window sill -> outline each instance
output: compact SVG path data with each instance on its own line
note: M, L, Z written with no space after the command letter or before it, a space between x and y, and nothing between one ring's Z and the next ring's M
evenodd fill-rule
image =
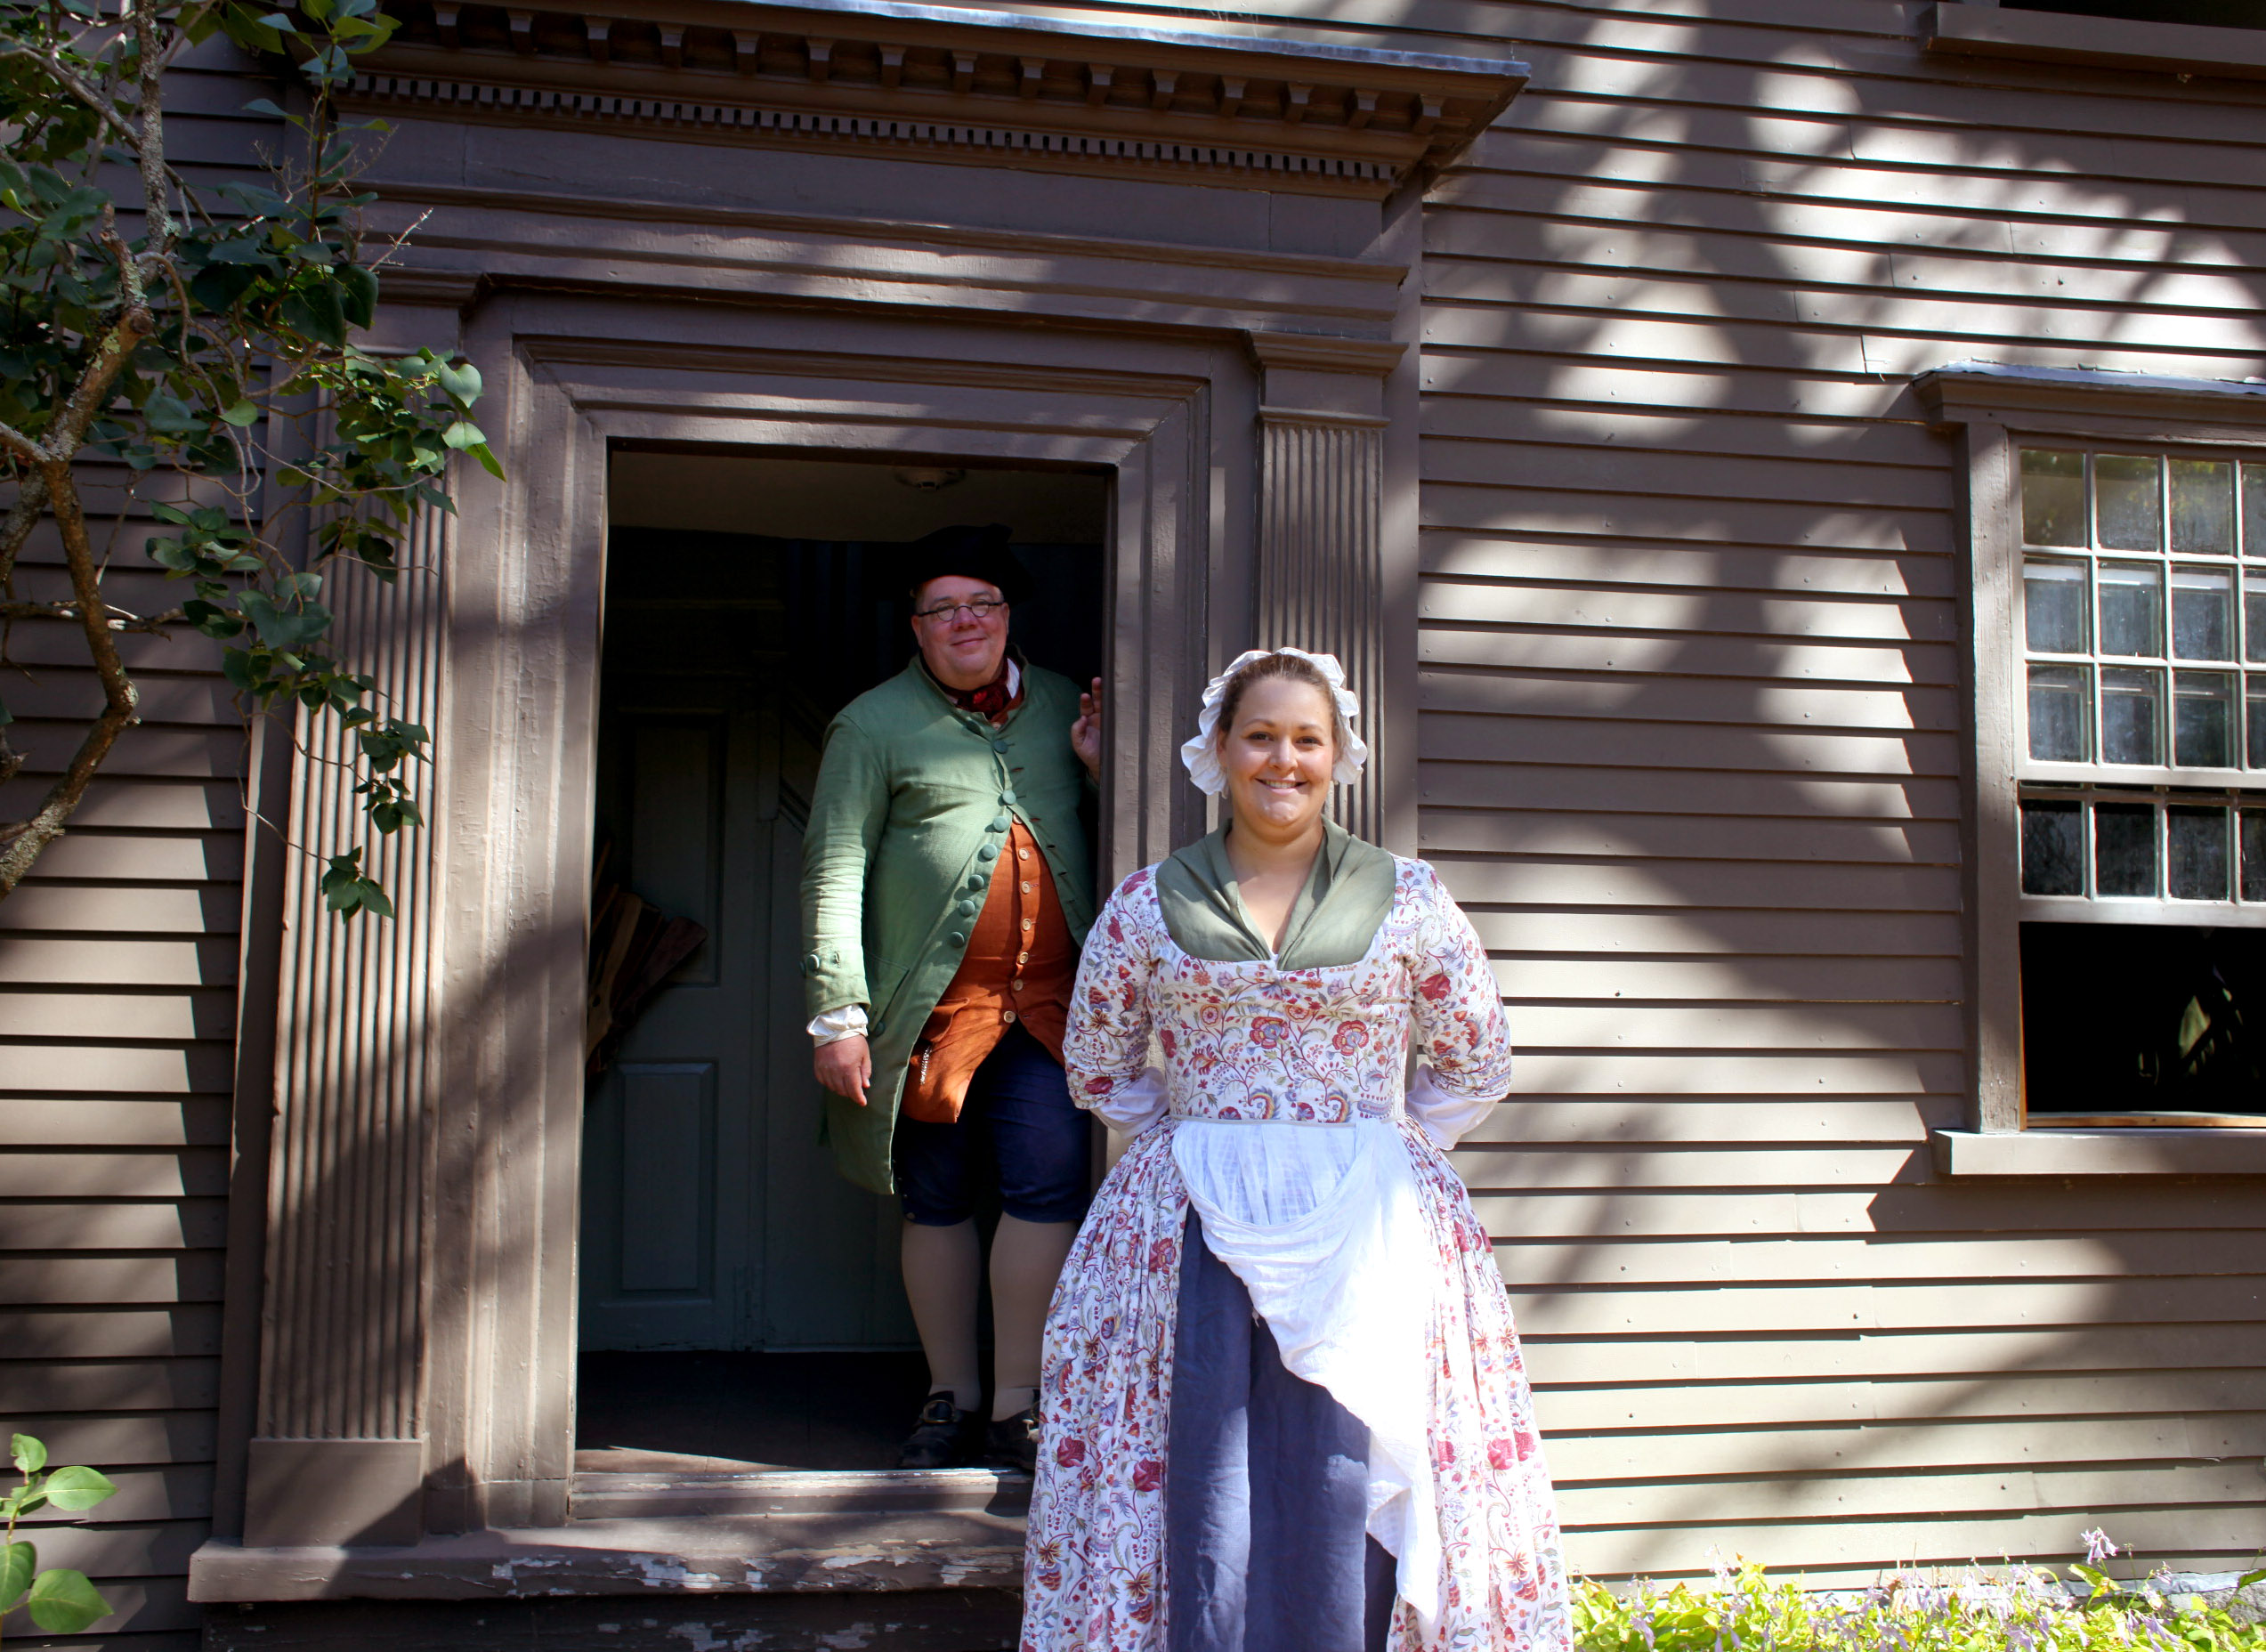
M2266 1131L2230 1129L2171 1129L2059 1130L2035 1128L2019 1132L1995 1133L1938 1130L1930 1134L1936 1166L1942 1175L2006 1177L2266 1175Z
M1949 55L2019 59L2194 76L2266 78L2266 31L2022 12L1940 0L1921 27L1925 49Z

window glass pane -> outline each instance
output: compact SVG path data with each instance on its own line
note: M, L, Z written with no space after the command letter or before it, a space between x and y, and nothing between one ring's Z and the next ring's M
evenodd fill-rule
M2245 555L2266 558L2266 464L2247 462L2241 466L2243 501L2243 539Z
M2077 452L2026 449L2020 455L2024 539L2027 544L2083 547L2086 545L2084 482L2084 456Z
M2246 678L2246 720L2248 732L2247 754L2248 766L2266 771L2266 676L2254 675Z
M2251 568L2244 570L2244 622L2246 660L2266 663L2266 569Z
M2161 762L2161 720L2162 672L2108 667L2102 670L2100 721L2103 760L2113 764L2152 765Z
M2231 462L2173 458L2170 461L2172 544L2174 552L2185 554L2231 555L2234 548L2234 467Z
M2034 665L2029 668L2028 720L2028 752L2033 760L2061 762L2092 761L2091 719L2091 672L2089 668Z
M2022 891L2031 895L2083 895L2083 806L2076 802L2025 802L2020 805Z
M2240 814L2241 898L2247 902L2266 902L2266 811L2245 811Z
M2174 716L2174 762L2181 766L2221 767L2233 765L2233 733L2232 676L2220 673L2181 671L2175 674Z
M2095 474L2095 514L2100 544L2103 548L2123 550L2157 550L2162 548L2158 461L2154 456L2095 455L2093 462Z
M2103 563L2099 570L2100 652L2128 657L2161 657L2164 651L2163 611L2160 569L2149 564Z
M2173 807L2167 811L2166 839L2169 894L2176 899L2221 901L2229 899L2229 811L2222 808Z
M2085 568L2078 563L2029 560L2023 565L2026 636L2028 649L2034 652L2081 653L2088 652L2086 619L2088 607Z
M2232 575L2230 570L2179 567L2172 571L2173 639L2175 657L2192 660L2232 660Z
M2094 806L2095 861L2095 886L2100 895L2154 896L2157 892L2156 860L2156 812L2152 806L2101 804Z

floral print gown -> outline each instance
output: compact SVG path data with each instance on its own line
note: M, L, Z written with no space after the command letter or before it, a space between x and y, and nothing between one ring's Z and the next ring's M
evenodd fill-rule
M1081 964L1064 1052L1074 1097L1137 1138L1105 1181L1066 1263L1048 1321L1042 1369L1042 1436L1027 1540L1023 1652L1149 1652L1164 1645L1168 1439L1183 1236L1193 1201L1209 1247L1243 1280L1292 1373L1323 1386L1371 1429L1370 1531L1398 1560L1393 1652L1571 1652L1570 1616L1554 1505L1509 1306L1490 1242L1442 1152L1508 1089L1512 1053L1498 990L1476 934L1426 863L1399 859L1389 911L1365 953L1351 965L1297 970L1193 958L1172 941L1150 868L1126 879L1096 922ZM1407 1096L1402 1084L1412 1036L1423 1067Z

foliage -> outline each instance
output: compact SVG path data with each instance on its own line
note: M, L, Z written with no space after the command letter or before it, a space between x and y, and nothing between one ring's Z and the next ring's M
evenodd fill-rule
M338 656L325 585L348 569L390 583L403 572L400 543L416 512L453 510L445 472L457 451L502 474L470 412L482 390L478 372L431 352L384 355L352 342L373 320L387 247L365 247L360 215L374 198L353 186L360 147L383 124L343 122L334 106L358 56L384 44L395 26L370 0L300 0L297 11L263 13L231 0L11 0L0 8L0 126L11 138L0 165L0 483L15 490L0 536L0 664L13 625L68 626L84 636L105 703L36 814L0 829L0 900L62 830L118 736L137 720L138 690L117 645L121 634L194 630L220 643L222 665L245 713L330 717L349 732L364 819L379 834L420 822L409 775L429 731L385 712L380 684ZM216 33L253 52L288 57L305 88L292 111L263 99L248 105L282 140L266 182L198 186L167 164L161 88L170 65ZM140 614L107 600L108 546L97 547L90 519L139 499L162 526L145 553L184 592L178 607ZM36 601L18 597L19 556L45 516L60 539L69 587ZM335 911L392 911L357 846L331 859L321 886ZM22 770L0 698L0 785Z
M48 1468L45 1445L33 1437L17 1433L12 1439L12 1460L22 1478L19 1487L0 1499L0 1510L6 1520L4 1545L0 1545L0 1614L25 1607L36 1627L53 1634L79 1634L111 1609L82 1573L68 1568L39 1569L35 1544L14 1536L19 1519L45 1507L68 1511L84 1511L114 1494L116 1486L99 1471L85 1467Z
M2223 1609L2189 1603L2175 1607L2161 1587L2165 1575L2122 1586L2099 1566L2116 1548L2097 1533L2088 1533L2088 1560L2069 1567L2080 1592L2042 1568L2011 1564L1995 1573L1975 1566L1953 1573L1903 1570L1858 1594L1810 1594L1792 1580L1772 1581L1759 1564L1718 1565L1713 1589L1679 1583L1663 1591L1647 1582L1618 1597L1593 1580L1582 1580L1574 1596L1575 1638L1579 1652L2266 1652L2266 1627L2241 1622ZM2246 1586L2266 1578L2258 1571L2241 1580Z

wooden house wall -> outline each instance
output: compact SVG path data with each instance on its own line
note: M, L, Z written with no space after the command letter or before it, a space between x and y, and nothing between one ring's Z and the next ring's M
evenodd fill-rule
M1460 1157L1516 1294L1577 1567L1601 1574L1703 1571L1712 1545L1839 1582L1899 1560L2070 1555L2087 1526L2179 1567L2242 1569L2266 1543L2266 1205L2252 1180L1953 1181L1931 1173L1927 1130L1964 1122L1960 899L1959 445L1921 422L1910 376L1961 357L2236 378L2266 370L2266 101L2256 84L1929 57L1913 36L1922 8L1875 0L1650 0L1642 5L1426 4L1388 12L1453 36L1513 38L1535 74L1509 115L1432 194L1424 255L1420 635L1422 839L1496 958L1525 1054L1516 1094Z
M1536 72L1502 125L1435 189L1425 232L1420 628L1424 843L1489 942L1526 1049L1517 1093L1461 1157L1517 1295L1577 1566L1600 1575L1701 1571L1713 1545L1841 1582L1898 1559L2068 1554L2085 1525L2186 1567L2234 1568L2265 1543L2266 1214L2254 1183L2149 1178L1951 1184L1930 1171L1926 1130L1962 1122L1956 450L1912 405L1909 376L1961 356L2240 377L2261 370L2266 121L2255 85L1925 57L1901 0L1654 0L1615 5L1353 0L1283 12L1519 49ZM0 1418L120 1481L97 1523L40 1535L44 1560L83 1567L125 1608L116 1648L193 1645L181 1579L210 1515L243 836L239 725L196 644L132 638L145 711L74 829L0 915ZM14 656L49 668L0 689L44 778L95 692L67 633L20 626ZM175 152L203 166L241 163L251 135L231 112L265 88L215 70L177 80ZM157 581L130 573L124 601L163 603Z
M142 724L123 736L68 830L0 908L0 1429L44 1438L54 1462L92 1463L116 1480L119 1493L86 1517L34 1517L40 1563L85 1570L117 1610L93 1638L44 1638L20 1613L6 1623L11 1645L100 1644L120 1652L184 1652L198 1644L199 1613L185 1599L189 1557L209 1533L213 1503L242 889L246 734L211 645L194 636L125 636L119 647L140 687ZM63 766L101 696L76 626L28 621L13 627L7 656L32 672L0 674L12 743L31 757L26 773L0 796L0 818L23 818ZM247 166L255 135L273 129L239 112L273 85L234 72L226 55L208 49L168 81L170 155L215 182ZM110 600L142 613L178 604L185 592L148 563L142 547L157 525L137 509L120 517L122 471L95 476L90 498L96 543L111 545ZM63 596L60 551L51 534L28 547L17 590L26 599Z

